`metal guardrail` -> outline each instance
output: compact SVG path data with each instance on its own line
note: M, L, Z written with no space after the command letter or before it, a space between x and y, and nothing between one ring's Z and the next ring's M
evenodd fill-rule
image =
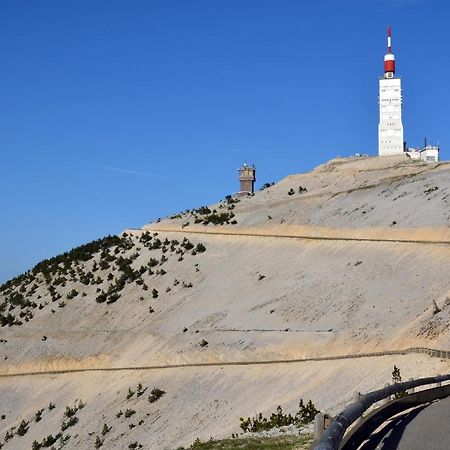
M353 450L357 449L383 424L396 415L410 409L419 407L424 408L437 399L442 399L450 396L450 385L446 384L442 386L439 382L437 387L421 390L384 403L357 421L353 427L345 434L340 446L338 450ZM416 409L417 414L422 409Z
M443 359L450 359L450 351L441 350L435 349L431 349L423 347L413 347L406 350L404 351L407 353L422 353L435 357L439 357Z
M394 384L378 390L374 391L362 396L359 400L349 405L339 414L335 418L329 427L325 431L321 439L313 447L314 450L338 450L340 446L345 433L350 426L358 419L374 404L395 394L402 392L421 386L440 383L450 380L450 374L446 375L431 377ZM444 352L437 350L424 349L424 353L430 354L432 356L438 356L427 352L436 352L450 354L450 352Z

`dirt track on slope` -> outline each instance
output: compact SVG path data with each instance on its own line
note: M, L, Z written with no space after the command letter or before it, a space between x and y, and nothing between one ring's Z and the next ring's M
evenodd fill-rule
M83 367L75 368L76 362L72 362L72 367L58 369L54 369L5 373L0 374L0 378L46 375L51 375L88 372L107 372L130 371L142 371L166 369L192 368L207 367L238 366L250 366L299 363L306 362L316 362L338 360L379 357L393 355L405 355L413 353L424 354L431 356L450 359L450 351L442 350L430 349L422 347L414 347L402 350L384 351L363 353L307 358L298 359L278 360L244 361L229 361L206 363L192 363L165 365L151 365L120 367ZM62 361L59 361L59 367L62 367ZM80 365L84 363L80 362Z
M126 232L135 234L148 231L166 233L201 234L223 236L257 237L266 238L278 238L307 240L330 241L369 242L411 244L444 245L450 245L450 241L449 230L440 228L432 229L422 228L414 230L389 229L377 228L361 230L339 229L332 229L317 227L287 227L275 232L270 229L257 228L253 229L227 229L226 231L185 227L186 228L174 227L161 227L149 226L148 228L140 229L127 229Z

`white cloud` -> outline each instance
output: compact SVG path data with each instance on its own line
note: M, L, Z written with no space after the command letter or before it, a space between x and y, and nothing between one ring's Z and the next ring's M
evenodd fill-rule
M168 177L156 174L138 171L130 169L125 169L107 166L99 166L97 167L103 170L121 173L126 174L142 176L150 177L160 179L164 179L168 180L169 178Z

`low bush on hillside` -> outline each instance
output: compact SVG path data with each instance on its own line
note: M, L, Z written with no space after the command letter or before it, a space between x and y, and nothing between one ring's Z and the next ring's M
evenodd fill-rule
M260 413L253 418L249 417L245 419L240 417L240 428L245 432L255 432L269 430L273 428L290 425L302 426L313 421L316 414L320 412L314 405L310 399L305 405L302 398L300 399L298 412L294 416L290 414L284 414L281 406L278 406L276 413L273 413L267 418Z
M64 421L63 422L61 426L61 431L64 431L70 427L71 427L77 424L79 420L76 416L73 416L68 419Z
M194 214L205 215L211 214L212 211L206 206L203 206L197 209L194 209L193 212Z
M48 304L55 303L61 310L76 298L85 301L92 299L101 304L113 304L121 298L123 290L130 284L135 284L145 291L151 291L152 297L156 299L160 296L156 289L152 290L148 277L155 276L163 276L168 273L161 266L169 261L171 254L177 254L176 259L183 261L189 254L194 255L205 252L207 247L202 243L194 243L185 237L181 242L175 239L157 237L158 233L152 233L145 231L139 237L125 233L121 236L109 236L78 247L62 254L38 263L33 269L11 280L0 286L0 327L21 326L35 317L34 309L43 310ZM135 262L140 255L140 243L152 252L145 263L136 264ZM217 212L202 206L198 211L216 216ZM52 314L57 313L58 309L53 306L51 310ZM183 287L192 287L189 282ZM35 302L35 298L43 300ZM166 287L167 293L171 289Z
M17 430L17 435L22 436L24 436L27 432L29 428L29 422L28 422L24 420L23 419L19 426Z
M208 225L210 223L217 225L229 224L230 222L235 216L233 212L227 213L229 212L224 212L222 213L214 213L207 215L204 217L202 222L204 225Z
M22 322L14 317L12 314L8 313L5 315L4 315L0 313L0 325L3 327L7 325L9 326L18 325L22 325Z
M54 436L50 434L40 442L39 442L35 440L32 444L32 450L38 450L42 448L46 448L50 447L54 444L62 437L62 433L59 433Z
M42 418L42 415L44 411L44 409L42 409L38 410L35 414L35 422L39 422Z
M105 423L103 426L101 434L104 436L105 435L113 428L111 427L107 427L109 426Z
M166 392L158 388L154 388L148 397L149 402L152 403L153 403L160 399Z
M201 442L198 438L188 449L211 450L309 450L311 446L313 438L311 434L306 435L294 436L291 435L275 437L267 437L235 438L220 440L215 440L211 439L206 442ZM183 446L176 450L186 450Z
M400 370L396 365L394 365L392 373L392 382L395 383L401 383L402 381ZM394 398L396 399L404 397L408 394L407 393L406 391L402 391L395 394L394 393Z
M261 186L260 191L262 191L268 188L269 188L275 184L274 182L268 183L269 182L265 183L264 183L262 187Z
M136 388L137 389L133 390L130 388L128 388L128 392L126 398L129 399L131 399L136 393L136 398L138 398L143 395L146 390L147 390L147 387L144 388L142 384L143 383L139 383Z
M206 251L206 248L203 243L198 243L196 247L195 246L195 251L198 253L202 253Z

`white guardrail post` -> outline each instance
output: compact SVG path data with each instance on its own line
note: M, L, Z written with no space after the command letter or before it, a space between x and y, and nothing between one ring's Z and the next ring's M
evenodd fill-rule
M324 433L325 427L325 416L324 414L319 412L315 417L314 420L314 439L319 441L322 437Z

